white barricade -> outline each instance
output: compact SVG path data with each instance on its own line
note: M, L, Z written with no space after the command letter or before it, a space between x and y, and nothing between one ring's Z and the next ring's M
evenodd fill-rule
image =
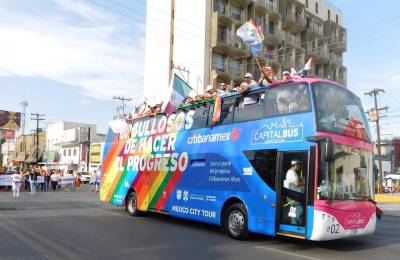
M61 177L58 177L58 184L60 185L73 184L75 180L76 179L72 176L65 176Z
M37 179L36 183L44 183L45 182L44 177L45 176L37 176Z
M12 175L0 175L0 186L11 186L12 184Z

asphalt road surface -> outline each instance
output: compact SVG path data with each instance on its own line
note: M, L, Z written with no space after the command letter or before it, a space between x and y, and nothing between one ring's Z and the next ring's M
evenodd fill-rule
M135 218L128 216L122 208L100 203L98 199L98 194L89 192L86 188L86 191L74 192L54 192L38 193L32 196L24 191L19 199L12 198L10 192L0 192L0 259L166 259L386 259L400 259L400 206L394 208L386 205L387 213L379 224L376 232L373 236L326 242L315 242L255 235L250 241L235 241L223 234L218 227L181 220L162 215L151 214Z

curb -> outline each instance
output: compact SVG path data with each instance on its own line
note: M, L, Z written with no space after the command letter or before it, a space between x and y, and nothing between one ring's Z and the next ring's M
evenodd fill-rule
M400 203L400 196L396 195L377 194L375 196L375 201L379 203L384 202L396 203Z

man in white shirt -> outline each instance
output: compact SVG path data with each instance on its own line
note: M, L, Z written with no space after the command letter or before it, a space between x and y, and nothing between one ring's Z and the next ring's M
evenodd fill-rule
M12 179L12 183L13 197L19 197L20 189L22 182L22 176L18 171L14 171L14 172L11 177Z
M285 188L300 193L304 193L304 184L300 179L298 174L301 170L301 161L297 159L293 159L291 162L291 168L287 171L286 175L285 184ZM291 219L291 224L299 226L303 225L304 209L302 204L298 201L288 198L289 208L290 206L288 215Z
M100 180L100 176L95 169L92 173L91 177L92 187L92 192L96 192L96 194L99 190Z

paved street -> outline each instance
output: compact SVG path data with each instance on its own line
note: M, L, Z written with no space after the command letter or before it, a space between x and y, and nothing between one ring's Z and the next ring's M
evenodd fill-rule
M145 217L131 218L122 209L98 202L97 195L86 190L75 193L63 192L38 193L33 197L24 191L19 199L12 198L10 192L0 192L0 259L171 259L361 259L397 259L400 254L400 216L400 207L384 206L386 214L375 235L368 237L327 242L318 242L302 241L284 238L273 238L265 236L256 236L250 241L235 241L222 234L217 227L175 219L165 216L151 214Z

